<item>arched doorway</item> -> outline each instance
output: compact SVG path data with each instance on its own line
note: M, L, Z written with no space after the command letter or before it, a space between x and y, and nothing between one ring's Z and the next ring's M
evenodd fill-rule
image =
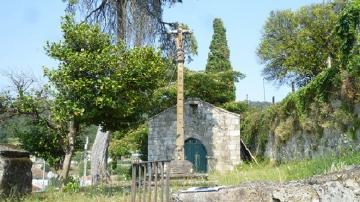
M206 155L207 157L207 152L205 147L201 142L200 140L194 138L190 138L185 141L185 159L191 162L196 172L207 172L207 160Z

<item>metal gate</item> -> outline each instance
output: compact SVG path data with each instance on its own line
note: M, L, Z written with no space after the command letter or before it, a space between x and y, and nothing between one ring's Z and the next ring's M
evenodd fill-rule
M207 160L206 155L207 157L207 152L204 145L202 144L200 140L194 138L190 138L185 141L185 156L186 160L187 160L194 164L193 165L196 172L207 172Z

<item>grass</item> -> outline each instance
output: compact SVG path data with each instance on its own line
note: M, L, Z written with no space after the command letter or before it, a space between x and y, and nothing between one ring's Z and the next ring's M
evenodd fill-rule
M109 196L104 195L90 196L85 193L86 192L76 193L72 193L56 192L52 193L46 192L47 193L42 193L40 197L40 195L35 195L20 201L27 202L121 202L130 201L130 197L128 196L120 195L122 194Z
M127 202L131 201L130 191L129 188L124 188L124 186L117 186L113 187L105 186L100 186L98 187L88 187L82 188L77 192L63 192L56 190L50 188L45 192L34 193L25 197L21 198L16 198L8 199L7 202L13 202L17 201L26 202L116 202ZM181 189L185 189L189 187L196 186L209 186L208 181L204 179L196 180L186 179L181 181L179 180L172 180L170 188L171 192L175 192ZM158 201L160 201L160 188L159 186L158 195ZM152 190L152 197L154 197L154 190ZM137 195L138 200L139 195Z
M355 153L349 153L338 156L334 155L310 160L300 161L296 161L278 165L271 164L270 162L262 161L259 165L251 164L245 164L238 166L236 170L222 174L217 172L210 174L208 180L204 179L193 180L189 179L181 180L173 180L170 188L172 192L192 186L204 186L227 185L239 185L240 183L254 181L265 181L282 182L305 179L315 175L324 174L342 169L346 166L351 165L360 165L360 152ZM99 187L91 187L81 188L79 192L71 193L61 192L49 189L48 191L41 193L34 193L21 199L10 199L9 202L15 201L30 202L113 202L121 202L130 201L130 189L123 186L117 186L109 187L101 186Z
M221 173L217 172L210 174L209 180L214 181L220 185L237 185L244 182L259 181L286 182L286 181L297 180L305 179L315 175L325 174L331 172L343 169L345 166L352 165L360 165L360 152L356 153L349 153L339 156L329 156L310 160L300 161L295 161L283 164L277 165L272 164L268 162L262 162L258 165L252 164L244 164L239 166L233 171L225 173Z
M83 188L78 192L71 193L67 192L63 192L51 189L47 190L46 192L32 193L32 194L22 198L7 199L7 202L19 201L24 202L125 202L130 201L130 192L122 187L111 187L101 186L99 187L89 187Z

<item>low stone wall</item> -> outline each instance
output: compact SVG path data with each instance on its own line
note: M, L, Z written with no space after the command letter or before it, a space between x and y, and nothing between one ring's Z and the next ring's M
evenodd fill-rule
M218 201L235 202L240 201L244 202L251 201L277 202L306 201L319 202L317 201L349 202L360 201L360 167L353 167L346 170L322 176L317 176L305 181L282 183L263 183L259 182L253 183L247 183L234 187L229 187L218 190L220 191L208 192L176 193L172 195L172 201L177 202L213 202Z
M21 194L30 193L32 189L32 173L31 171L32 163L29 157L29 153L25 151L16 149L14 147L7 145L0 145L0 195L4 196L15 195Z
M265 152L265 156L273 160L284 162L295 160L309 159L319 157L330 155L338 155L345 151L351 150L354 151L360 151L360 130L356 130L356 137L352 137L348 135L337 129L333 129L325 128L322 135L316 134L311 134L304 132L298 132L293 136L285 143L281 143L277 142L273 135L269 135L269 140Z

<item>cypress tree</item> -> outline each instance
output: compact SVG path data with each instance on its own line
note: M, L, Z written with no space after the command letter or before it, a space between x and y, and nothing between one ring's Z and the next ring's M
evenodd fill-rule
M226 30L224 27L222 20L219 18L215 18L213 22L213 26L214 32L210 46L210 51L208 55L208 58L206 68L206 72L219 72L228 71L232 70L231 64L229 59L230 53L227 43L226 34Z
M214 32L210 46L206 68L206 73L211 74L219 74L220 78L221 78L221 82L227 84L227 86L222 93L223 99L219 100L219 103L223 103L231 101L235 101L236 95L235 96L236 87L235 89L236 72L233 72L229 57L230 53L227 43L226 34L226 30L221 19L216 17L213 22L213 26Z

